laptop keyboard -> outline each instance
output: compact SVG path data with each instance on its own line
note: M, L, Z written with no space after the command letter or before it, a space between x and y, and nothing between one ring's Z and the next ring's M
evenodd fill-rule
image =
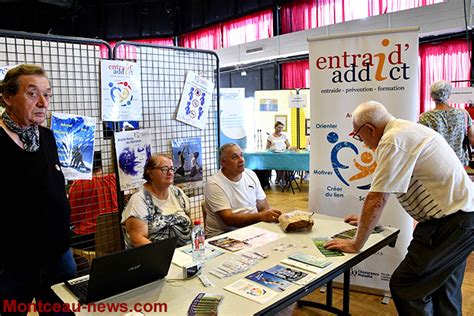
M75 289L81 294L82 294L82 297L87 297L88 281L88 280L82 282L74 284Z

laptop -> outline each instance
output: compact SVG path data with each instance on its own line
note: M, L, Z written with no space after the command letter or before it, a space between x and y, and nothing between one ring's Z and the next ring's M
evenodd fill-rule
M163 278L167 275L177 243L177 237L173 237L168 239L157 241L153 243L104 256L93 259L90 270L89 278L85 277L78 278L64 282L65 284L77 297L80 304L85 304L98 301L130 290Z

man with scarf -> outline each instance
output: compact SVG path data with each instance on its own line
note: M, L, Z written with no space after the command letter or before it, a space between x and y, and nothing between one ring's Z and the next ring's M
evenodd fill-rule
M0 164L3 168L0 186L4 202L1 213L0 230L0 247L2 254L0 261L0 314L7 313L6 307L31 302L35 298L36 305L61 302L51 289L51 285L67 280L75 276L76 268L70 249L69 227L70 209L66 194L64 177L60 165L54 138L52 131L42 126L46 118L51 95L51 87L46 73L40 66L24 64L9 70L4 79L0 84L0 89L2 105L5 109L0 119L0 147L2 151L0 158ZM18 311L10 310L16 314L25 314ZM14 205L8 208L4 205Z

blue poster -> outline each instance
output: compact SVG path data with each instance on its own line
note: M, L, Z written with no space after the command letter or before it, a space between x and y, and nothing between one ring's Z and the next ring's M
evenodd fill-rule
M202 173L202 159L201 138L196 137L194 138L185 138L172 140L172 157L175 168L176 168L174 181L177 184L181 183L196 182L202 181L203 178Z
M52 113L51 128L55 137L58 154L63 173L66 179L70 180L81 179L92 179L93 156L94 148L95 118L61 113Z

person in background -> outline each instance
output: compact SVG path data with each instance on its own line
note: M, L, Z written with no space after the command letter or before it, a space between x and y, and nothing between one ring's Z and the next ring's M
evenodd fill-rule
M278 210L270 208L263 190L255 173L251 170L245 168L245 162L242 150L237 144L229 143L220 147L219 153L221 168L217 173L210 178L205 187L204 192L206 206L207 208L205 229L207 238L229 231L263 221L268 222L278 222L278 218L282 213Z
M0 261L0 314L6 314L5 305L13 303L20 304L30 304L34 298L36 303L62 303L52 290L51 286L75 277L76 267L70 248L70 208L66 194L64 177L60 166L55 139L51 130L42 126L47 116L47 112L52 93L50 82L44 69L37 65L23 64L9 70L0 85L2 104L5 108L0 121L0 146L2 150L0 157L0 164L3 168L0 189L3 201L2 216L0 223L0 247L2 254Z
M122 223L125 227L126 233L124 237L126 247L128 248L140 246L158 240L166 239L174 236L178 236L178 246L185 245L191 241L191 232L190 203L189 199L181 189L173 185L175 168L172 159L166 155L162 154L153 154L146 163L143 176L146 182L137 192L132 195L122 215Z
M274 133L270 134L267 139L266 149L274 151L282 151L290 148L290 144L285 134L282 133L284 126L283 122L277 121L274 126ZM282 171L276 170L276 178L275 183L277 184L281 182L284 186L287 176L287 171Z
M114 173L102 175L102 160L100 151L94 152L93 173L93 178L90 180L75 180L72 184L69 190L69 201L71 208L71 223L74 227L72 231L72 244L73 248L89 250L95 250L95 242L96 220L99 215L118 211L117 195L116 178Z
M430 88L430 93L431 97L435 103L435 108L422 114L419 119L419 123L431 128L439 133L443 136L454 151L463 165L466 166L470 163L467 150L463 145L463 141L467 133L470 145L474 144L474 131L471 118L468 112L462 109L454 108L448 104L448 100L451 94L453 88L450 82L441 80L432 84Z
M462 315L461 289L467 258L472 252L474 245L474 186L456 155L444 138L433 130L419 124L394 118L381 103L370 101L359 105L352 114L353 130L353 138L362 141L375 152L377 164L369 192L365 199L360 217L349 215L344 221L359 225L354 239L334 239L327 242L324 247L348 252L357 252L362 248L378 221L385 206L390 194L395 194L400 204L417 222L406 256L393 273L390 280L391 293L399 315Z

